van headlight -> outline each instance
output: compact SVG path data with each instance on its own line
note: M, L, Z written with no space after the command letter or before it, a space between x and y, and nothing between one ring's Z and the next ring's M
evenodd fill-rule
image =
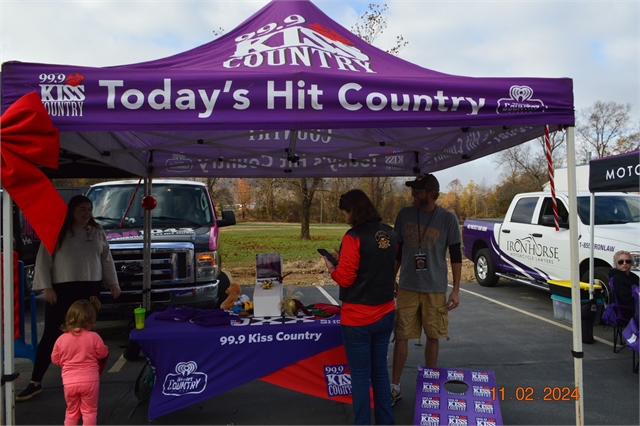
M217 252L204 252L202 253L198 253L196 257L196 279L198 282L205 281L209 281L213 280L218 276L218 271Z

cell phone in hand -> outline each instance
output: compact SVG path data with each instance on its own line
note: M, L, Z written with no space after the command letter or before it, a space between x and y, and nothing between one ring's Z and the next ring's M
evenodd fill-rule
M316 250L321 254L321 255L325 257L335 266L337 266L337 260L325 249L320 249L322 248Z

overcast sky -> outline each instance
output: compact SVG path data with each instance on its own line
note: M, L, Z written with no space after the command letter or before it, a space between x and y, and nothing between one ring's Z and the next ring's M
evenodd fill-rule
M402 58L427 68L451 74L481 77L569 77L573 79L576 112L598 101L632 103L634 123L639 123L639 43L640 1L456 1L402 0L374 1L336 1L314 0L317 6L343 26L351 28L370 3L387 3L388 30L373 44L385 50L393 46L396 35L402 35L409 44L400 54ZM183 1L179 0L157 1L58 1L0 0L1 62L12 61L91 66L108 66L128 64L169 56L201 45L214 39L214 30L227 32L265 5L268 1ZM436 173L444 190L451 179L458 178L465 185L471 180L477 183L496 184L499 177L499 166L491 156L461 166Z

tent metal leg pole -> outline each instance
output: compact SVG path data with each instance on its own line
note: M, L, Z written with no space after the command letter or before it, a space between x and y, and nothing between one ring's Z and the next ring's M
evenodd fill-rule
M578 220L577 203L576 168L576 157L574 133L574 127L567 127L567 161L568 183L569 215L570 221L570 267L572 286L571 290L572 302L573 347L575 382L575 387L579 393L579 398L576 399L576 425L580 426L584 425L583 387L583 364L582 359L583 353L582 340L580 287L578 245L578 228L575 223Z
M149 314L151 308L151 248L150 250L151 242L151 225L152 221L151 216L151 210L144 209L144 224L143 247L143 261L144 265L143 288L143 299L142 304ZM149 177L145 177L144 182L144 196L150 196L152 192L152 179Z
M595 229L594 225L595 217L595 196L593 192L591 192L590 197L590 247L589 270L589 283L590 299L594 299L594 269L595 265L594 256L594 241L595 237L594 236Z
M2 199L3 218L2 223L3 237L3 274L4 278L3 287L3 319L4 323L3 332L5 337L4 341L2 359L2 367L0 371L0 375L2 378L2 386L0 386L0 398L4 403L2 424L11 425L15 425L15 408L14 391L15 387L12 377L14 373L14 305L14 287L13 282L14 278L13 269L13 228L12 199L5 190Z

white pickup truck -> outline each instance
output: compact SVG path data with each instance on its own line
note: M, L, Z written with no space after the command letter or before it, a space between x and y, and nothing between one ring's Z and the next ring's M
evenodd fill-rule
M504 219L467 219L463 226L464 255L473 261L476 279L481 286L495 286L500 277L548 290L547 280L570 280L569 259L570 253L569 226L578 226L580 278L582 282L589 282L590 232L590 193L578 192L578 218L569 220L567 193L557 193L557 203L561 230L555 231L552 200L550 192L520 193L514 197ZM617 250L630 251L636 260L633 272L640 275L638 264L640 260L640 195L621 193L596 193L595 197L594 278L595 283L603 285L603 298L608 302L608 270L613 267L613 255Z

